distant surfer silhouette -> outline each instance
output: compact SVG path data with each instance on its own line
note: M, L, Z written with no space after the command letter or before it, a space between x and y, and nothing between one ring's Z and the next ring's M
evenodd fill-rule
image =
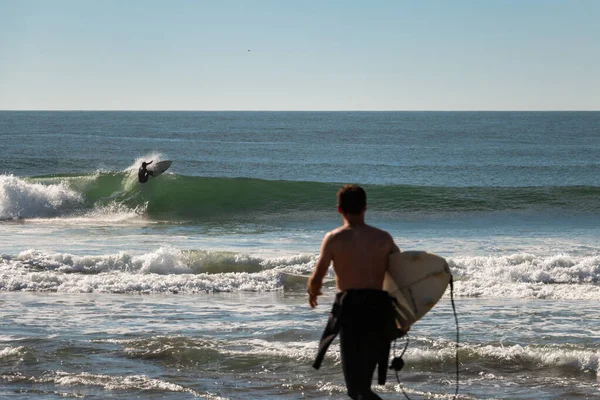
M151 176L152 172L147 170L146 166L151 165L153 161L148 162L150 163L143 162L138 172L138 179L140 183L144 183L148 181L149 176Z

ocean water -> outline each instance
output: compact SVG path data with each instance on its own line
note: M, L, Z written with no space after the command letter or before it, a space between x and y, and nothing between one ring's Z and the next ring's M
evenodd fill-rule
M367 221L390 231L401 250L427 250L447 258L455 279L455 300L460 329L459 399L600 399L600 112L1 112L0 120L0 399L261 399L346 399L337 343L331 347L319 372L310 367L335 293L331 270L318 308L308 307L303 276L312 272L324 233L341 223L335 207L335 193L342 183L360 183L368 192ZM456 385L456 328L448 292L425 318L413 326L398 382L390 370L386 386L373 386L383 399L405 398L402 389L413 399L453 399ZM140 185L135 173L143 160L173 160L169 171Z

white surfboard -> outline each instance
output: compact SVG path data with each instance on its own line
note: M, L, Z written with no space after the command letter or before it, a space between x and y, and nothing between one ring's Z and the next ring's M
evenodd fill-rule
M385 275L383 289L388 292L397 300L395 305L398 328L407 332L413 324L424 316L438 301L444 293L450 281L451 275L448 263L442 257L422 251L407 251L392 253L388 259L388 268Z
M150 172L152 177L155 177L160 175L164 172L171 166L172 162L173 161L167 160L162 161L154 162L147 167L147 171L149 171Z

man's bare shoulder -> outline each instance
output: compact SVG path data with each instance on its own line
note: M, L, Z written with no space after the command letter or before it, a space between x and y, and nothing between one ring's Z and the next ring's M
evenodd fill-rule
M390 233L382 229L377 228L372 226L369 226L370 231L369 235L374 243L378 243L386 252L391 253L399 251L399 249Z
M393 241L392 236L386 231L382 229L377 228L373 226L366 224L359 228L351 227L344 225L337 228L327 233L324 240L328 242L331 242L339 240L344 240L351 237L355 237L356 232L359 232L360 237L373 239L381 241L386 241L388 240Z
M325 237L331 239L336 238L334 237L338 236L344 232L348 229L346 226L341 226L339 227L334 229L328 232Z
M323 240L323 245L332 250L339 247L343 243L344 243L351 239L352 235L352 228L345 226L341 226L328 232L325 236Z
M374 236L378 237L382 239L392 239L392 237L390 233L384 230L370 225L366 225L370 232L369 233Z

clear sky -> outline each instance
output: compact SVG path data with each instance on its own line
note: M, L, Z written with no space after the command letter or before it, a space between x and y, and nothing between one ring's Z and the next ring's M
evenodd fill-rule
M541 110L600 110L600 1L596 0L391 0L387 1L319 0L163 0L0 0L0 109L99 110Z

